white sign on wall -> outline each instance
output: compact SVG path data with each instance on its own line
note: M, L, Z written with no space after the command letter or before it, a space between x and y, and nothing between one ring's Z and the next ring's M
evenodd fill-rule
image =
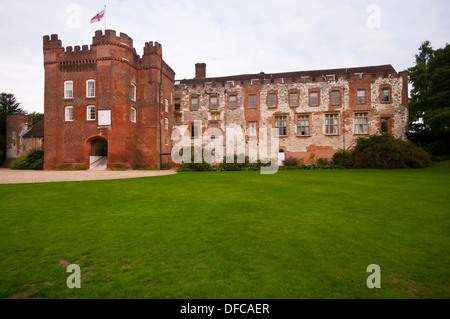
M98 113L98 124L99 126L104 125L108 126L111 125L111 110L99 110Z

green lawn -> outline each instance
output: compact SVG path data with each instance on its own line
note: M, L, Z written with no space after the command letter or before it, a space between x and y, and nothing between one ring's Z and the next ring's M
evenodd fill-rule
M281 298L450 298L450 166L441 164L424 170L345 170L323 171L280 171L274 175L262 175L257 172L226 172L180 173L176 175L122 180L12 185L0 185L0 298ZM68 289L66 266L73 263L80 265L82 273L81 289ZM366 267L377 263L381 268L381 289L368 289Z

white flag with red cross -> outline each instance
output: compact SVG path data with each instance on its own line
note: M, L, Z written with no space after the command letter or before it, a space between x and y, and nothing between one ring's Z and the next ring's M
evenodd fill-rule
M104 17L106 8L105 8L94 17L92 18L90 22L93 23L101 21L103 18Z

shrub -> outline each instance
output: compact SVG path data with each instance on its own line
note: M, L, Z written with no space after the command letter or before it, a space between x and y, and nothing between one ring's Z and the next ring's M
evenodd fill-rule
M11 169L22 169L43 170L44 158L44 152L41 150L34 150L26 156L24 157L19 158L12 162L10 166Z
M203 163L183 163L181 166L181 168L183 168L187 169L191 171L207 171L211 170L211 165L208 163L204 161L201 162Z
M332 161L334 165L347 166L347 163L351 156L351 152L343 150L338 150L333 156Z
M157 168L155 167L138 167L134 168L134 170L157 170Z
M317 165L322 166L329 165L329 160L325 158L318 158L317 161Z
M10 166L10 169L17 169L19 170L24 169L28 169L28 165L26 157L20 157L12 162Z
M386 169L409 168L423 168L428 166L432 163L429 154L421 148L416 146L410 142L398 139L389 134L375 135L368 138L359 138L353 152L352 150L345 166L352 168L371 168Z
M293 167L297 166L304 165L304 159L299 159L291 157L286 158L283 163L285 167L286 166L293 166Z

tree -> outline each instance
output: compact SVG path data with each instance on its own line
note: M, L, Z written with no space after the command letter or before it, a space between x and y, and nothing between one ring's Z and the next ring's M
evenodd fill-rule
M29 113L28 116L30 116L32 118L33 122L34 125L36 123L43 119L44 115L43 113L35 112L31 112L33 113Z
M0 98L0 114L1 116L6 118L6 115L13 115L15 114L26 115L26 111L20 108L20 104L16 99L13 94L7 93L1 93Z
M434 155L443 159L450 158L450 46L448 43L445 48L433 50L430 41L425 41L419 48L419 52L416 56L416 65L408 69L409 75L409 80L412 84L410 103L410 127L412 131L409 135L410 139L422 146L428 151Z
M26 115L26 112L20 108L20 103L16 99L13 94L1 93L0 98L0 162L3 162L6 151L6 119L7 115L13 115L15 114Z

